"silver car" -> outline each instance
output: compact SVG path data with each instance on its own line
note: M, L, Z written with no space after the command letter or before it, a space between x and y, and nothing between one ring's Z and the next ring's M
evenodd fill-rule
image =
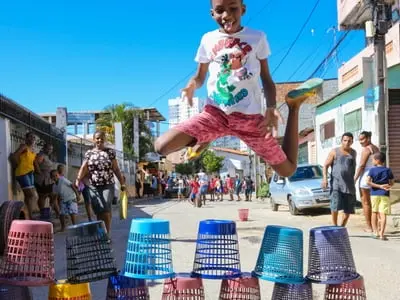
M297 215L301 210L311 208L324 207L329 206L330 201L329 196L329 188L324 191L321 187L323 176L322 167L319 165L306 164L308 165L299 165L295 172L292 176L287 178L281 177L277 174L275 172L270 183L271 203L272 211L277 211L280 204L281 205L288 205L290 213L293 215Z

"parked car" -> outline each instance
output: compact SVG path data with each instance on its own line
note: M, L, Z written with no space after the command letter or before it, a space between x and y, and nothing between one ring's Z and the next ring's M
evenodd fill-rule
M321 188L323 176L322 166L318 165L308 164L306 165L299 165L295 172L291 177L285 178L280 176L276 173L274 173L270 184L270 190L271 196L270 200L272 210L277 212L279 205L288 205L290 213L293 215L299 214L301 210L312 208L324 207L329 206L330 201L329 196L329 187L326 191Z
M178 196L178 183L172 183L172 185L171 182L169 184L167 183L165 191L165 198L177 198ZM183 194L185 198L188 198L190 193L190 187L187 185L185 185L184 189Z

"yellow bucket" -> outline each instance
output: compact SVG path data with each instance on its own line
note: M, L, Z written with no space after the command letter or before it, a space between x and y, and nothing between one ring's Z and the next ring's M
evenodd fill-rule
M49 296L48 300L92 300L90 289L89 283L74 284L70 284L65 281L67 280L59 280L56 284L52 284L49 288Z

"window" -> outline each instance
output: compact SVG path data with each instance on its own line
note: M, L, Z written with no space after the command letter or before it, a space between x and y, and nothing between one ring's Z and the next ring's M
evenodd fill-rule
M310 166L298 167L296 170L295 174L290 177L289 181L293 182L296 181L300 181L310 179L321 179L323 176L322 168L320 166L314 165L316 166Z
M325 123L320 126L320 131L321 141L324 141L329 139L335 137L335 120L332 120Z
M347 132L354 132L358 131L362 129L362 110L360 109L358 109L344 115L344 130Z

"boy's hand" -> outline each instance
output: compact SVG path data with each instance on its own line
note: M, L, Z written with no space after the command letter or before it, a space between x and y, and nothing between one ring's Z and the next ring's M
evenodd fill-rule
M278 133L278 122L282 123L283 124L284 122L281 113L275 108L267 108L267 109L264 116L264 120L259 124L258 128L261 132L262 134L266 136L272 132L272 137L277 137Z
M380 186L382 187L381 188L387 191L389 191L391 188L390 184L384 184Z
M189 82L187 86L181 90L181 99L189 104L190 107L192 107L193 103L194 91L195 93L196 86L195 82L191 81L192 82Z

